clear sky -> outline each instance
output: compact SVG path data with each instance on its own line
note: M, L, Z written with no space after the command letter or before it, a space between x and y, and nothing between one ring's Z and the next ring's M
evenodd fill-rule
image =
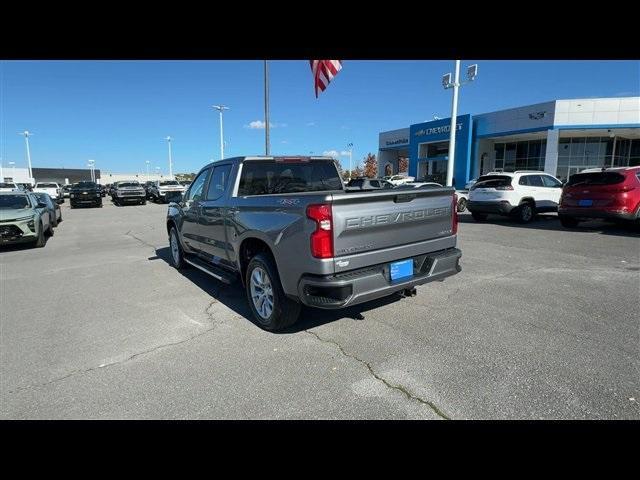
M212 159L219 159L219 115L210 105L224 104L230 107L224 116L225 156L264 154L264 128L251 128L264 120L263 61L0 61L0 157L5 168L11 160L18 166L26 166L24 140L17 132L28 130L35 134L30 140L33 167L85 167L88 159L95 159L97 168L117 172L144 172L146 159L166 173L168 169L166 135L173 137L174 172L193 172ZM331 151L343 152L351 141L355 160L377 152L378 132L450 115L452 91L441 88L441 76L453 69L453 61L344 61L341 73L316 100L308 60L270 62L271 154L320 154ZM462 73L468 64L479 63L478 79L460 90L459 114L476 114L556 99L640 95L640 62L628 61L503 61L463 60Z

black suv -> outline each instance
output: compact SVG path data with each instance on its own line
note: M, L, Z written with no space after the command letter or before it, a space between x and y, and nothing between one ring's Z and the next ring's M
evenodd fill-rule
M70 190L70 204L71 208L85 205L97 207L102 207L102 202L101 187L94 182L86 181L82 181L74 184Z

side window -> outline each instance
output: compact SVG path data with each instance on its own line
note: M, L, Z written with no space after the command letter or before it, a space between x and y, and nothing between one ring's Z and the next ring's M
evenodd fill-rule
M521 176L519 180L519 185L529 186L529 176Z
M185 196L185 201L198 201L202 199L203 188L209 173L211 169L206 169L199 174L193 182Z
M545 187L556 188L562 187L562 183L551 177L546 175L542 175L544 176L541 176L543 183Z
M222 165L214 168L213 173L210 180L206 197L207 200L215 200L221 197L225 192L229 182L229 176L231 169L231 165Z
M531 186L538 187L543 187L543 183L540 175L530 175L529 177L528 175L529 185Z
M375 188L379 188L380 186L379 181L371 180L373 181L370 181L371 186Z

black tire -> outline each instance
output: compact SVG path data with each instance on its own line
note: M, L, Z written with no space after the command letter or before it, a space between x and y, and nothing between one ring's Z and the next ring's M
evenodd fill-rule
M559 215L559 219L562 226L566 228L576 228L579 222L575 217L572 217L564 215Z
M52 226L54 228L58 226L57 215L54 215L54 217L52 221L51 219L50 226Z
M72 209L76 208L76 206L72 204L70 204L70 209Z
M142 205L146 205L146 198L145 200L143 200L139 203Z
M251 259L247 268L245 278L245 288L249 305L256 323L262 328L269 331L278 331L292 325L298 320L301 308L300 303L290 299L284 294L275 263L269 254L259 253ZM267 275L271 288L273 299L273 304L271 312L267 317L261 315L256 308L252 295L251 283L253 272L259 268Z
M45 246L46 242L46 240L44 232L42 223L40 221L39 228L39 234L34 244L35 248L41 248Z
M54 233L53 226L51 222L49 222L48 230L44 233L46 233L46 236L50 237L54 235Z
M464 212L466 209L467 204L467 200L465 198L461 198L458 200L457 207L457 212Z
M516 220L520 223L524 224L529 222L533 220L536 214L534 205L529 202L525 202L519 206L516 210L515 215Z
M62 214L60 214L60 218L58 220L58 224L62 222L63 220Z
M180 243L176 229L173 225L170 230L169 237L169 245L171 256L171 260L172 264L176 269L181 270L187 268L188 264L184 260L184 252ZM174 240L175 244L176 250L174 250Z
M488 216L487 214L486 214L474 212L471 213L473 218L476 222L481 222L486 220Z

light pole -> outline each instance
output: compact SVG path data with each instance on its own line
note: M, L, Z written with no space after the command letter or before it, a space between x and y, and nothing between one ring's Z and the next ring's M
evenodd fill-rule
M160 167L157 166L155 168L156 170L156 174L158 177L159 180L161 176L161 171Z
M224 150L223 129L223 110L227 110L230 108L223 105L213 105L213 108L219 111L220 121L220 160L224 159Z
M349 180L351 180L352 164L352 151L353 143L349 143L347 146L349 149Z
M95 183L96 179L95 178L95 169L94 171L95 165L95 160L90 160L92 159L88 160L88 165L87 165L90 169L91 181Z
M169 136L167 136L166 139L168 143L169 163L169 179L173 178L172 167L172 151L171 144L172 138Z
M150 161L148 160L145 161L146 165L146 169L147 177L146 181L149 181L149 169Z
M467 67L467 81L459 83L460 64L460 60L455 60L455 74L454 81L451 83L451 73L448 73L441 78L444 89L453 88L452 111L451 118L449 147L448 158L446 182L446 186L453 186L453 173L455 154L455 143L457 120L458 92L459 87L474 80L477 75L478 66L475 64Z
M19 135L23 135L25 137L26 149L27 158L28 162L28 166L29 182L32 183L33 181L32 169L31 162L30 152L29 141L29 137L33 135L33 134L26 130L24 132L20 132Z

